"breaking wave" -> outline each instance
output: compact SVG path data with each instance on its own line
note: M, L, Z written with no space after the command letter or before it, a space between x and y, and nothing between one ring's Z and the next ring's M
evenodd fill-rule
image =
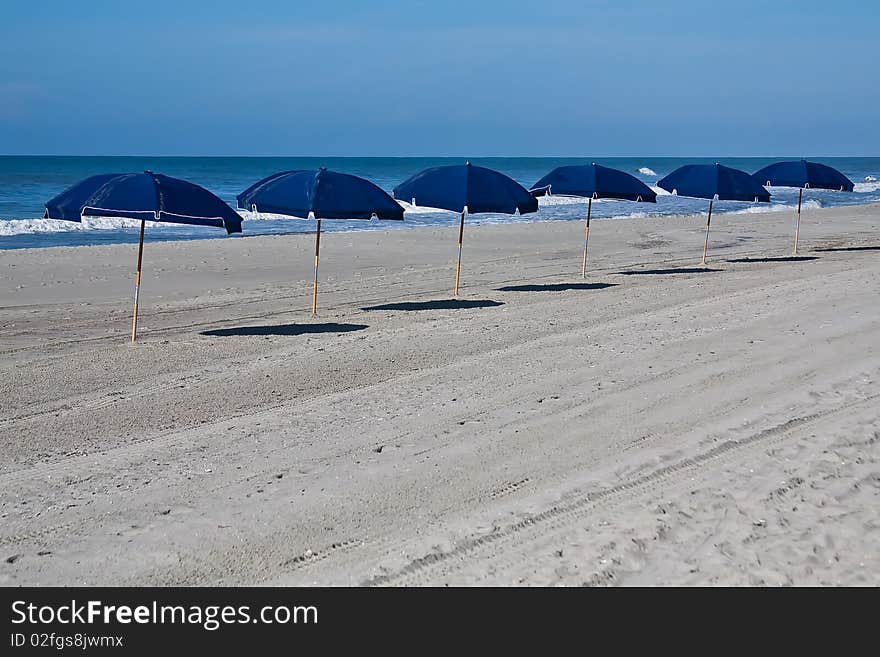
M0 221L0 236L10 236L27 234L73 232L93 230L118 230L126 228L138 228L141 220L118 218L110 218L86 217L82 222L78 222L39 218L33 219L13 219ZM151 221L146 221L146 229L153 230L158 228L165 229L171 226L171 224L162 224Z
M242 211L238 211L241 216L243 221L274 221L278 220L307 221L306 219L285 215L262 212Z
M444 213L448 213L451 211L424 206L413 205L404 201L397 200L398 202L404 209L405 215L420 215Z
M650 168L646 167L642 167L638 169L638 173L639 173L646 176L656 176L658 175L655 171Z
M866 177L866 182L854 183L854 191L860 193L868 193L880 191L880 182L875 178L872 180L867 180L869 178L873 178L871 175Z
M776 212L791 211L795 209L792 205L776 203L769 204L765 203L761 203L751 205L745 208L729 211L721 211L718 213L731 214L756 214ZM811 209L819 209L823 207L822 203L817 200L809 200L802 203L802 210Z
M548 206L583 204L587 203L588 199L584 197L567 196L557 195L546 196L538 197L539 207ZM610 199L594 199L593 204L597 203L601 201L606 201Z

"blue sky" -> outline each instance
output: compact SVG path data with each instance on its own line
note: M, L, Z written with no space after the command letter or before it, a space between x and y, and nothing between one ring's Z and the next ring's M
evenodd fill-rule
M880 3L861 0L760 2L560 0L308 1L172 1L131 2L3 0L0 4L0 154L339 155L880 155L880 90L877 46Z

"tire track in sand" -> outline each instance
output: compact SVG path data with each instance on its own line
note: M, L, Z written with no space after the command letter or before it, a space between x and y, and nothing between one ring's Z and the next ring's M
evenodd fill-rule
M542 535L587 515L599 506L614 501L618 498L631 498L654 489L661 483L688 475L708 464L733 456L744 449L776 443L789 437L797 430L801 430L834 415L877 400L880 394L874 395L813 414L791 419L753 434L743 439L726 441L706 451L659 468L618 485L575 494L558 504L487 534L463 540L449 551L433 551L412 561L398 570L375 576L362 582L368 586L424 583L429 577L433 582L440 576L454 572L471 561L476 554L486 549L513 542L520 543L535 539L535 534Z

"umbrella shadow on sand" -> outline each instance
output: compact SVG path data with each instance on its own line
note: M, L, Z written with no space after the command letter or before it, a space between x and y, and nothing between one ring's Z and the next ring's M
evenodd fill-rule
M840 247L820 248L814 250L824 252L847 252L870 251L880 251L880 246L854 246L850 247Z
M305 334L334 333L343 333L367 329L368 325L357 324L322 323L300 324L287 324L237 327L203 331L201 335L216 337L241 336L293 336Z
M364 311L382 310L403 311L436 310L442 310L476 308L494 307L504 305L502 302L486 299L445 299L426 301L389 303L360 308Z
M555 284L537 284L515 285L497 288L497 291L531 292L548 291L592 290L599 290L608 288L617 285L613 283L559 283Z
M720 272L724 270L705 267L692 267L690 268L651 269L641 270L629 270L617 272L622 275L663 275L686 274Z
M761 263L784 262L796 262L816 260L819 258L815 256L780 256L776 257L748 257L732 259L728 259L727 262L734 263Z

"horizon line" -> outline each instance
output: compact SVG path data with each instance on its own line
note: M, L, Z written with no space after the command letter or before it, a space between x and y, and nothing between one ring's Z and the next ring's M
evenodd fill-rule
M352 159L421 159L438 158L448 159L459 158L477 158L544 159L612 158L765 158L769 157L803 159L807 157L842 158L880 158L880 155L808 154L751 154L747 155L713 154L709 155L687 154L682 155L674 154L656 155L634 154L607 154L571 155L550 154L544 155L476 154L432 155L330 155L326 154L254 155L230 154L211 155L205 154L82 154L8 153L0 155L0 157L38 157L55 158L78 157L116 158L227 158L279 159L302 158L316 159L325 158Z

